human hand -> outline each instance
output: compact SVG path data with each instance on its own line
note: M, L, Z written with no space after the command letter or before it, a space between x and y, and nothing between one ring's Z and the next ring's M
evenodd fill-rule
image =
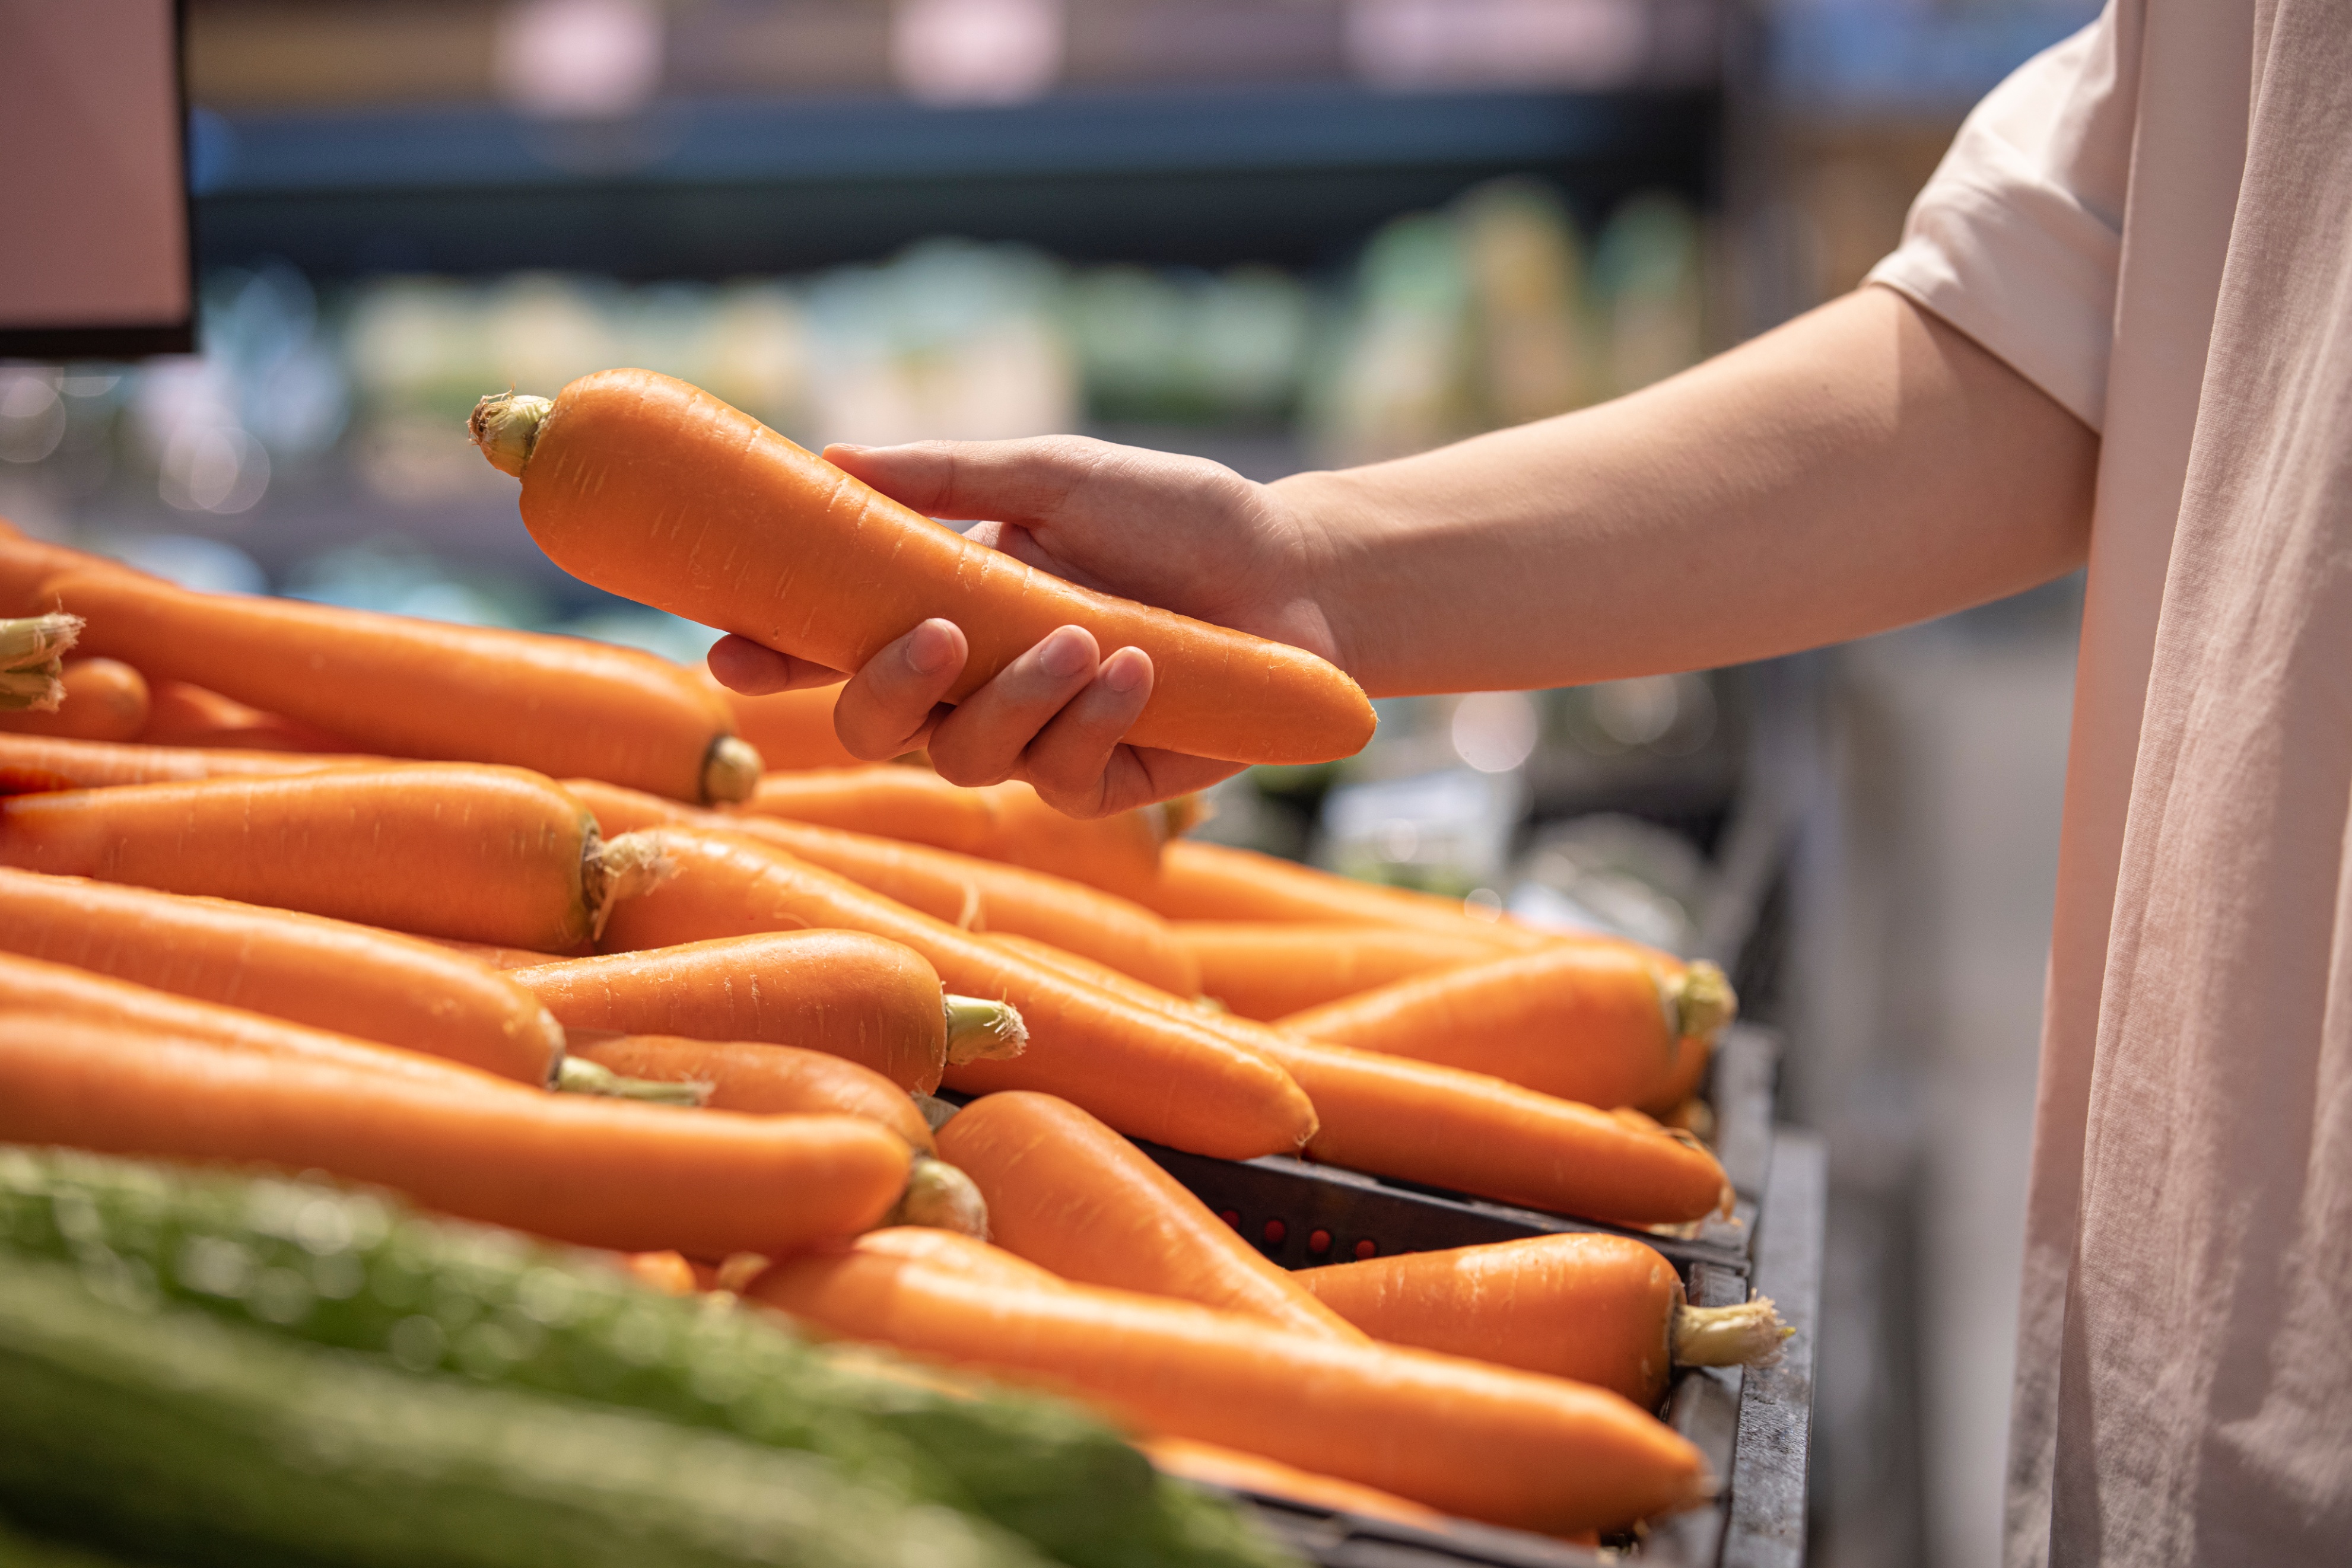
M1330 622L1309 589L1327 553L1318 531L1266 489L1213 462L1067 436L988 443L922 443L891 448L827 447L824 458L901 503L936 517L984 517L965 537L1067 580L1305 648L1329 660L1338 651ZM1061 627L953 707L941 702L969 657L962 631L934 618L882 649L851 678L835 707L835 732L852 753L876 760L926 747L940 776L971 786L1020 778L1072 817L1097 817L1197 789L1239 770L1239 765L1122 743L1151 692L1152 664L1139 648L1103 651L1083 627ZM770 692L839 680L839 674L730 635L711 649L710 670L738 691Z

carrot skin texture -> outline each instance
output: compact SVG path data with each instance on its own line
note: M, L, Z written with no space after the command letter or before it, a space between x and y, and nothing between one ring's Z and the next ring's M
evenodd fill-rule
M1493 958L1499 949L1485 938L1397 926L1318 923L1170 921L1171 933L1201 968L1200 991L1219 1000L1239 1016L1266 1022L1416 975Z
M289 756L226 748L201 748L89 741L0 733L0 795L194 780L228 777L289 777L339 766L382 761L367 758Z
M1051 1291L992 1283L913 1261L853 1249L783 1260L751 1285L748 1294L823 1331L1080 1395L1146 1429L1230 1447L1382 1490L1452 1513L1516 1527L1554 1531L1617 1527L1698 1500L1708 1487L1701 1457L1686 1441L1615 1394L1423 1351L1316 1339L1193 1304L1076 1284Z
M60 706L53 712L0 712L0 731L110 742L124 742L140 734L147 720L150 699L147 684L138 670L113 659L88 658L65 661L58 678L65 694Z
M127 1154L263 1163L383 1184L444 1212L620 1251L675 1250L707 1258L747 1250L780 1253L854 1233L881 1218L903 1187L912 1153L900 1137L853 1117L758 1117L520 1092L461 1093L360 1071L33 1015L0 1016L0 1139Z
M725 706L685 669L636 651L536 633L450 625L291 601L194 593L126 572L76 572L53 580L44 590L89 620L86 651L123 658L152 677L185 680L388 755L509 764L556 775L594 775L687 800L703 799L704 769L714 742L732 729Z
M139 743L300 755L358 754L365 749L339 735L263 710L183 680L162 680L153 684L148 721L136 737Z
M1596 1234L1556 1234L1439 1251L1402 1254L1302 1270L1299 1284L1376 1340L1466 1356L1608 1388L1646 1409L1657 1407L1672 1372L1672 1329L1685 1293L1674 1269L1655 1249L1630 1238Z
M522 470L521 516L532 535L555 562L583 580L839 670L854 670L927 617L943 616L965 630L971 655L948 700L961 700L1061 624L1084 624L1106 651L1135 644L1153 658L1154 690L1128 740L1238 761L1322 762L1360 750L1377 722L1367 697L1341 671L1304 651L1081 589L968 540L886 497L700 390L647 371L614 370L587 375L562 389Z
M338 768L285 778L204 780L12 797L0 802L0 864L289 908L373 925L498 945L559 949L588 938L593 922L583 861L597 841L592 819L550 781L518 768L410 763L380 770Z
M570 1052L627 1077L669 1082L699 1082L711 1087L707 1108L761 1114L844 1114L859 1116L891 1129L919 1151L930 1152L934 1135L908 1092L880 1074L836 1055L761 1041L709 1040L674 1036L627 1034L609 1038L593 1037L575 1041Z
M1187 1020L1155 1016L1098 988L1050 971L971 935L899 905L748 838L702 830L660 829L626 836L657 848L676 867L675 874L650 891L615 903L602 944L609 949L654 946L758 931L822 926L860 930L900 942L922 954L955 994L1013 1003L1029 1031L1025 1051L1016 1059L971 1062L950 1069L941 1081L969 1093L1033 1088L1070 1099L1125 1133L1217 1157L1240 1158L1295 1150L1312 1132L1315 1117L1306 1097L1280 1067Z
M940 1155L970 1176L988 1201L991 1238L998 1245L1065 1278L1090 1284L1187 1300L1317 1337L1360 1343L1364 1336L1252 1247L1137 1147L1084 1111L1053 1095L1016 1092L982 1096L950 1118L938 1134Z
M1650 1103L1667 1085L1680 1064L1680 1041L1671 1031L1662 997L1662 975L1643 956L1630 948L1560 945L1545 951L1495 956L1486 962L1414 976L1276 1020L1283 1030L1327 1042L1426 1061L1496 1076L1559 1097L1606 1108Z
M938 1085L946 1060L946 1025L940 977L917 950L855 929L802 929L661 946L507 970L506 977L534 995L566 1028L724 1040L756 1040L820 1051L861 1064L904 1089L928 1092Z
M1465 1191L1538 1209L1636 1224L1688 1222L1727 1208L1728 1184L1714 1155L1633 1111L1609 1112L1532 1091L1489 1075L1310 1040L1287 1030L1234 1017L1204 1016L1192 1005L1067 954L1031 948L1033 960L1094 983L1142 1007L1192 1018L1235 1043L1276 1061L1304 1088L1316 1106L1319 1127L1304 1149L1308 1157L1346 1167Z
M535 1088L550 1083L563 1055L563 1031L529 991L430 943L340 921L270 908L0 868L0 950L71 966L163 990L451 1060Z

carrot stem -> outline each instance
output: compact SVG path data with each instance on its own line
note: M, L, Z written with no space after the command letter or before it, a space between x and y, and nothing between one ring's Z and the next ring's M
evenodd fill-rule
M54 712L63 700L64 688L60 682L62 656L73 647L85 623L79 616L55 612L37 616L0 620L0 710Z
M1711 1040L1738 1015L1737 996L1722 969L1711 962L1697 959L1663 987L1673 1011L1676 1039Z
M591 916L592 938L601 938L610 910L622 900L651 891L674 873L676 867L656 843L640 835L626 835L608 841L592 832L583 858L583 891Z
M1781 1321L1771 1299L1759 1296L1741 1304L1717 1308L1678 1307L1673 1327L1673 1359L1677 1364L1691 1366L1748 1366L1766 1364L1780 1354L1781 1343L1797 1331Z
M623 1076L594 1061L567 1055L559 1067L555 1087L558 1092L678 1105L699 1107L707 1102L714 1086L701 1082L667 1082Z
M878 1223L883 1227L907 1225L946 1230L985 1241L989 1236L987 1204L979 1188L962 1170L942 1160L919 1152L910 1166L907 1187L897 1206Z
M481 397L467 422L470 436L493 466L520 479L538 439L539 432L554 404L549 398L509 392Z
M736 803L751 799L765 767L759 750L736 736L718 737L712 743L703 773L703 796L706 802Z
M1027 1041L1027 1029L1019 1012L1010 1003L951 995L945 997L948 1063L960 1066L977 1061L1008 1060L1022 1055Z

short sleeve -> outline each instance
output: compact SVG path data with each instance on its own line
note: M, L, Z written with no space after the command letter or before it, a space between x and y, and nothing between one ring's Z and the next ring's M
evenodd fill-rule
M2112 0L2096 21L2021 66L1976 107L1908 214L1901 246L1872 269L1867 280L1900 290L2004 361L2095 430L2103 424L2136 103L2136 73L2125 70L2126 32L2137 36L2139 5Z

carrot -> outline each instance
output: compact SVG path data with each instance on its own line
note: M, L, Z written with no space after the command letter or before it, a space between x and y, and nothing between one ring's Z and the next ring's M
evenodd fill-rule
M505 977L533 994L566 1028L792 1045L858 1062L902 1088L927 1091L937 1086L949 1052L940 979L923 957L905 945L850 929L784 931L616 953L508 970Z
M1401 926L1457 937L1482 939L1499 948L1530 950L1554 945L1559 938L1504 918L1482 919L1468 914L1461 901L1355 881L1259 852L1178 838L1164 846L1155 883L1132 896L1171 920L1261 921Z
M1769 1299L1722 1308L1691 1308L1674 1268L1656 1250L1631 1238L1597 1234L1555 1234L1444 1250L1403 1254L1302 1270L1297 1277L1303 1287L1364 1332L1381 1341L1467 1356L1608 1388L1647 1408L1659 1406L1674 1366L1754 1364L1773 1355L1788 1333Z
M686 800L741 799L760 771L756 754L730 735L728 712L686 669L635 650L528 632L447 624L285 600L196 593L124 572L82 571L54 578L42 591L89 621L85 648L125 659L152 678L186 681L389 755L511 764L554 774L598 776Z
M1492 958L1499 949L1484 936L1381 925L1305 923L1173 921L1168 929L1200 967L1200 989L1242 1017L1266 1021L1412 976Z
M970 1176L986 1199L996 1244L1066 1279L1200 1302L1309 1335L1356 1342L1364 1337L1255 1249L1132 1144L1074 1104L1046 1093L1010 1092L983 1096L956 1114L938 1132L940 1155Z
M262 710L184 681L165 680L152 685L148 719L134 737L143 744L263 752L324 755L362 753L365 748L336 734Z
M893 1345L908 1353L1081 1395L1144 1429L1230 1447L1489 1522L1547 1531L1620 1527L1703 1499L1710 1487L1696 1448L1619 1396L1572 1383L1416 1350L1312 1337L1190 1303L1075 1283L1049 1289L992 1282L915 1260L851 1248L785 1260L751 1283L748 1294L825 1333Z
M64 655L74 648L85 625L79 617L51 612L33 616L0 619L0 713L17 715L54 715L68 695L62 678Z
M137 670L112 659L87 658L63 662L58 679L61 691L58 706L53 710L0 711L0 731L102 741L126 741L138 735L146 723L150 700L147 684Z
M362 765L381 761L373 758L295 757L232 749L201 749L89 741L0 733L0 795L230 777L286 777L345 765Z
M15 796L0 801L0 864L293 909L386 927L516 946L563 947L590 936L606 900L614 869L587 814L550 781L516 768L411 763L381 769L337 769L282 779L231 779Z
M651 946L758 931L826 926L860 930L904 943L926 957L948 985L964 995L1008 1002L1018 1009L1028 1031L1027 1050L1016 1060L975 1061L949 1069L944 1082L971 1093L1027 1087L1061 1094L1128 1134L1218 1157L1241 1158L1297 1148L1314 1128L1307 1099L1280 1068L1189 1021L1158 1016L873 894L749 838L703 830L657 829L617 838L614 844L634 858L667 862L668 879L616 903L602 943L609 949Z
M669 1249L709 1258L746 1250L782 1253L866 1228L890 1207L906 1183L911 1151L897 1134L860 1118L751 1116L510 1091L463 1092L311 1061L284 1060L82 1020L23 1014L0 1017L0 1139L137 1155L262 1163L389 1186L436 1209L587 1245L634 1252Z
M459 955L493 970L502 971L542 966L564 959L594 956L593 945L583 943L567 951L549 952L428 936L419 938L444 949Z
M0 868L0 950L70 965L162 989L447 1059L535 1087L552 1083L564 1054L563 1030L529 991L430 943L310 915Z
M1672 975L1631 947L1560 945L1545 951L1493 957L1486 962L1417 976L1284 1017L1279 1027L1313 1039L1488 1073L1553 1095L1604 1107L1652 1103L1675 1079L1685 1038L1707 1039L1727 1020L1729 991L1718 968L1700 962Z
M853 767L863 763L839 741L834 724L834 710L842 685L750 696L721 685L704 670L700 677L724 701L732 716L737 734L760 753L766 768L773 770Z
M319 1063L349 1071L397 1078L454 1094L485 1091L529 1092L513 1082L455 1062L270 1017L242 1009L197 1000L57 963L0 953L0 1013L35 1013L73 1018L175 1040L193 1040L277 1060Z
M1606 1112L1532 1091L1488 1075L1308 1040L1289 1030L1233 1017L1205 1016L1198 1007L1070 955L1029 946L1031 960L1111 991L1137 1006L1187 1019L1278 1063L1304 1088L1315 1105L1319 1128L1304 1150L1309 1157L1345 1167L1450 1188L1540 1209L1637 1224L1687 1222L1729 1207L1729 1187L1718 1163L1696 1140L1669 1131L1636 1111Z
M665 824L719 827L754 838L961 928L1029 936L1092 957L1167 989L1191 994L1199 988L1195 967L1158 916L1121 898L1046 873L945 850L853 831L747 813L695 812L648 795L607 785L569 780L565 787L597 816L601 830L609 835Z
M880 1073L830 1053L767 1042L689 1039L677 1036L629 1034L603 1037L593 1034L573 1040L572 1053L631 1078L672 1082L701 1082L710 1087L705 1104L713 1109L761 1113L855 1114L890 1128L915 1148L928 1153L935 1147L932 1132L907 1092Z
M1313 1473L1233 1448L1182 1438L1146 1437L1135 1442L1160 1472L1220 1489L1276 1498L1317 1509L1380 1519L1427 1530L1444 1531L1450 1522L1439 1511L1378 1490Z
M0 617L32 617L57 608L41 591L45 583L63 571L78 570L130 570L109 559L27 537L0 521Z
M971 655L948 700L966 696L1061 624L1086 625L1105 651L1135 644L1152 657L1155 686L1129 741L1241 762L1315 762L1353 754L1368 741L1378 720L1360 686L1335 667L1304 651L1077 587L962 538L866 486L703 392L652 371L616 369L575 380L552 401L509 394L481 400L469 426L491 463L523 480L520 512L532 535L555 562L585 581L842 671L852 671L929 616L943 616L964 629Z

